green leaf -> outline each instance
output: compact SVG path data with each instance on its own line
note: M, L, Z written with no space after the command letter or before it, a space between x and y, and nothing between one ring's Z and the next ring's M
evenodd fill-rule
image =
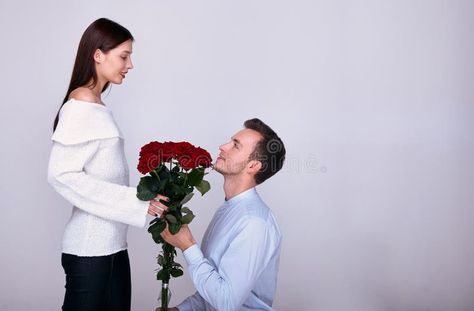
M202 181L198 184L200 185L196 185L196 189L203 195L209 191L211 187L209 182L205 180L200 180Z
M177 173L181 172L180 171L179 165L178 167L177 165L173 167L171 171L172 172Z
M181 227L181 223L177 222L179 223L170 224L169 226L169 230L173 235L179 232L179 231Z
M188 175L188 184L191 186L196 186L200 184L203 179L204 175L204 169L200 168L195 168L197 169L193 169Z
M176 277L174 278L179 277L183 275L183 271L180 269L176 268L172 268L170 271L171 276Z
M166 227L166 223L163 219L159 218L159 221L158 221L149 227L148 230L151 234L154 231L158 231L156 232L161 233Z
M182 269L182 265L176 262L174 262L170 265L172 265L172 267L181 267Z
M191 213L192 215L192 211L187 207L182 207L181 210L182 213Z
M156 169L150 172L150 175L157 179L159 182L160 180L160 176L159 178L158 172L159 168L156 168Z
M152 231L154 232L151 232L152 236L152 238L156 244L159 244L164 243L164 239L162 238L160 233L156 231Z
M166 180L170 179L170 172L166 165L161 165L157 171L157 172L159 176L160 180Z
M159 255L157 259L157 263L161 266L163 266L164 261L164 257L161 255Z
M146 176L141 178L138 186L137 187L137 198L144 201L148 201L153 199L154 198L155 198L158 193L159 187L159 181L155 178L150 176Z
M155 217L149 224L150 226L153 225L157 222L161 220L159 217Z
M173 224L177 223L177 221L176 217L171 214L166 214L166 216L165 216L168 221L172 224Z
M196 216L191 213L190 213L188 214L187 214L181 218L181 222L184 224L189 224L194 218Z
M164 240L163 239L161 236L162 231L166 228L166 223L164 220L160 219L158 221L148 227L148 232L151 233L153 240L158 244L163 243Z
M186 194L186 188L183 187L173 183L168 183L165 189L164 193L166 197L172 198L178 196L183 196L183 198Z
M164 269L162 269L158 271L157 276L157 280L163 280L168 279L170 278L169 273Z
M160 180L159 183L159 193L162 193L165 188L166 188L168 181L168 179L163 179L165 180Z
M186 203L190 201L194 194L195 193L190 192L192 193L189 193L181 200L180 205L184 205Z
M193 192L194 188L195 187L191 186L188 185L185 189L185 193L188 194L192 192Z
M176 255L175 247L170 244L166 243L164 243L163 246L163 250L166 254L166 252L175 254Z
M176 200L172 199L169 201L164 203L167 207L168 205L168 212L176 211L180 206L179 201L174 201Z

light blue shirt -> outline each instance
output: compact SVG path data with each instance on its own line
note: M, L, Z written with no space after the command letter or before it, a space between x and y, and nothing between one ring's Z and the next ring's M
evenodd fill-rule
M202 250L195 244L183 252L191 278L197 290L195 294L189 297L178 306L180 311L197 310L217 310L221 311L234 310L275 310L271 307L275 294L281 246L281 233L273 214L259 196L255 188L251 188L226 201L216 212L205 233L202 244Z

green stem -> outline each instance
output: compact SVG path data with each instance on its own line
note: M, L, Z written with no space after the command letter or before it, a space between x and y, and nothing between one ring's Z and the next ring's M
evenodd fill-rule
M174 247L164 241L162 248L163 250L163 270L166 271L166 277L162 280L161 299L161 311L168 311L169 297L169 281L171 277L170 272L172 265L174 261Z
M159 181L160 179L158 173L157 174L156 170L153 170L152 172L156 177Z
M162 284L161 295L161 311L167 311L169 302L168 299L169 298L168 291L169 291L168 284L170 283L165 283L163 280Z

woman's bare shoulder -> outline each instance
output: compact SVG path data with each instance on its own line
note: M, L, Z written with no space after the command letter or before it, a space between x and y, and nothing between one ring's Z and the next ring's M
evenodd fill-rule
M89 88L83 87L79 87L72 91L69 96L69 99L73 99L81 101L89 102L94 103L100 103L100 99L95 95L93 93Z

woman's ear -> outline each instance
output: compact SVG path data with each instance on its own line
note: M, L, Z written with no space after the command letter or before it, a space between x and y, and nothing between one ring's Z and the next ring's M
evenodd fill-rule
M94 53L94 61L97 63L101 63L103 60L103 53L100 49L96 49L96 51Z

